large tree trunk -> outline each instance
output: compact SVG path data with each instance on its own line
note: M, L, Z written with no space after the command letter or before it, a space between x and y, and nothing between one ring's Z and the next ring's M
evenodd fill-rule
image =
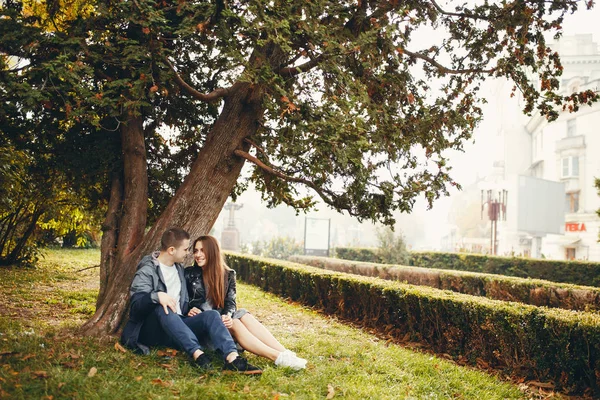
M223 110L207 138L205 144L192 165L190 172L162 214L151 229L140 242L139 233L129 234L127 238L121 237L125 232L129 232L135 228L122 217L118 233L117 256L108 279L108 283L103 292L103 298L98 302L96 313L82 328L83 332L89 334L115 333L121 328L127 315L128 292L137 264L141 257L157 249L163 232L171 226L178 226L187 230L194 237L208 232L216 220L224 204L235 184L245 161L232 153L237 149L248 150L248 145L244 142L245 138L255 133L262 118L261 99L261 89L248 83L237 83L232 94L226 97ZM137 200L137 207L146 210L147 198ZM127 176L125 182L125 200L128 195Z

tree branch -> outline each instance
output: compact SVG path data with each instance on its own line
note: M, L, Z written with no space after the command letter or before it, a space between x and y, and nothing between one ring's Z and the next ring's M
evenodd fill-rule
M293 77L303 72L306 72L318 65L325 58L323 54L320 55L301 65L293 67L286 67L279 69L276 73L280 74L278 75Z
M249 138L245 138L244 141L245 141L252 146L259 152L264 155L267 156L267 154L263 148L259 146Z
M439 6L435 0L430 0L431 2L438 12L444 15L450 16L461 17L479 20L483 20L490 21L490 18L486 17L487 16L471 15L462 13L458 13L448 12L444 10Z
M487 70L476 68L454 70L444 66L439 63L432 58L420 53L416 53L402 48L402 53L412 57L418 58L423 60L436 67L439 71L443 73L454 74L458 74L475 73L473 72L482 73L491 73L495 72L496 68L487 69Z
M328 204L335 208L340 208L340 204L336 204L334 199L335 195L333 192L321 188L313 182L305 179L290 176L267 165L257 158L241 150L237 149L233 152L238 156L244 158L257 166L267 173L288 181L305 184L317 192L322 199ZM350 209L342 206L341 208L345 209L351 213Z
M230 95L233 91L234 86L227 88L219 88L210 93L206 94L200 92L195 89L185 82L177 72L174 67L169 60L165 58L165 61L175 75L175 80L180 87L190 95L195 98L202 101L207 102L211 102Z

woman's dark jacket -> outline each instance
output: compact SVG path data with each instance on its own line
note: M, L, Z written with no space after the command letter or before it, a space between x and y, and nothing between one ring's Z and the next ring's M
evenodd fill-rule
M187 285L187 289L189 298L189 308L196 307L202 311L206 311L203 307L207 301L206 294L206 288L203 279L202 267L197 266L193 266L185 269L184 274ZM221 315L227 315L232 316L237 309L236 300L236 273L233 269L228 271L226 271L227 277L225 284L226 293L224 301L224 308L219 308L213 307L212 309L219 311Z

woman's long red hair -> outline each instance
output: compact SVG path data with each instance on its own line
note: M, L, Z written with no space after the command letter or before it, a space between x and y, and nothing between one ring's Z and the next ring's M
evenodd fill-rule
M203 279L208 298L214 308L223 308L226 291L225 283L226 277L226 272L231 269L226 265L217 239L212 236L207 235L196 238L192 247L195 251L197 242L202 242L202 246L206 261L205 266L201 267L203 271Z

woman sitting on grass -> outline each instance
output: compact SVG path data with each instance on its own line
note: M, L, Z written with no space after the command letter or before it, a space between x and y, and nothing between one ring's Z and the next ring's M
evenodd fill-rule
M257 355L273 360L278 367L289 367L296 370L305 368L307 360L297 357L293 351L285 349L264 326L245 309L237 309L236 302L236 275L235 271L226 266L217 240L211 236L201 236L194 241L193 246L194 265L184 270L189 294L190 315L213 309L220 312L223 323L229 330L234 339L240 344L242 348Z

